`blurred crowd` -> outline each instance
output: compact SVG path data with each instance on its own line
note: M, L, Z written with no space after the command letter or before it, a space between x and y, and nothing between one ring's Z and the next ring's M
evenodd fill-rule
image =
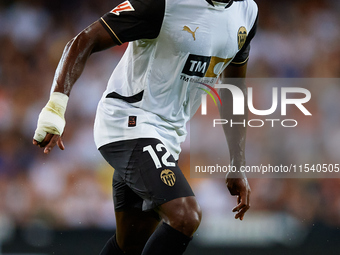
M65 152L55 148L50 155L44 155L42 150L32 145L32 138L39 112L47 102L55 69L67 41L112 8L110 1L98 0L79 1L1 0L0 5L0 217L5 216L18 226L23 226L38 218L53 227L72 228L92 227L111 228L115 226L111 192L112 169L102 158L93 141L93 124L96 107L110 74L122 55L126 46L120 46L92 56L88 62L83 74L72 91L66 117L67 124L64 136ZM289 0L281 1L257 0L260 10L260 22L258 32L253 42L249 64L249 76L261 78L269 77L292 78L338 78L340 73L340 2L336 0L321 1L315 0ZM247 154L249 161L257 163L261 161L270 163L287 162L300 154L307 163L339 163L340 121L340 90L338 83L324 87L314 88L312 95L317 94L317 99L310 104L313 120L302 121L292 135L283 136L266 128L256 129L247 141ZM307 224L318 221L334 226L340 226L340 179L252 179L252 211L287 212ZM222 214L231 209L236 201L229 196L222 179L190 179L189 166L189 147L188 142L183 145L183 151L180 161L181 167L189 179L207 216L217 213ZM313 157L302 153L305 148L313 149ZM267 98L256 98L260 102Z

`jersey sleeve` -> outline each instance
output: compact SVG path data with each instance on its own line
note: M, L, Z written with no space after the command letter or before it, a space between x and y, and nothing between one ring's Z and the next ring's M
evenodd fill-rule
M241 66L248 62L250 50L250 43L252 39L253 39L255 35L257 30L258 20L258 13L257 16L253 26L251 30L248 35L245 43L241 49L236 55L231 63L231 65L236 66Z
M101 17L100 22L110 35L115 42L120 45L126 42L134 41L140 39L153 39L158 36L162 25L165 9L165 0L113 0L113 6L115 6L112 10Z

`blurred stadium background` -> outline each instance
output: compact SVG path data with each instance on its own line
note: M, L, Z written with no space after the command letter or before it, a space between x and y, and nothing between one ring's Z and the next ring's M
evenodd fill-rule
M114 6L107 0L68 1L64 0L54 1L32 0L23 1L0 0L0 254L97 254L108 238L114 233L115 223L111 194L111 182L112 170L101 157L94 144L92 131L96 106L112 70L124 52L125 46L117 47L91 57L81 78L74 87L66 116L67 124L64 140L66 151L55 150L48 157L31 144L38 114L47 101L54 72L65 44L75 35ZM186 254L340 254L340 179L252 179L252 208L243 223L236 222L230 210L236 201L230 197L221 179L190 179L189 166L189 145L185 143L180 161L181 167L189 179L203 208L204 217L200 229ZM289 0L281 1L257 0L260 10L260 26L256 37L253 42L249 66L249 77L316 78L338 78L340 74L340 2L336 0ZM267 155L267 162L274 164L287 155L296 155L301 145L315 148L315 156L324 163L339 163L340 123L340 88L336 85L324 87L320 86L319 92L323 102L315 101L312 106L317 115L319 126L308 122L298 126L295 136L280 138L281 148L277 149L274 133L267 139L267 129L256 129L256 135L248 141L248 156L253 159L258 153L256 145L264 142L261 153Z

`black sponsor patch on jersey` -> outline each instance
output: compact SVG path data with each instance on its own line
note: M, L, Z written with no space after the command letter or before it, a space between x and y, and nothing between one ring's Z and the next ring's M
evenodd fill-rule
M129 116L128 121L128 127L135 127L136 125L137 120L137 116Z
M186 74L191 76L204 77L208 69L210 63L211 57L195 55L194 54L190 54L183 69L182 73Z

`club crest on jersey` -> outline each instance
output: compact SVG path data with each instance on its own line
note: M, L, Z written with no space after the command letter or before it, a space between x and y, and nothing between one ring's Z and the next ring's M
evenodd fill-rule
M174 185L176 181L176 177L173 171L169 170L170 169L166 169L161 172L160 177L163 182L164 183L169 186L171 187L174 186Z
M247 36L247 32L246 28L242 26L242 27L239 28L238 33L238 49L240 50L244 45L246 41Z
M131 3L127 0L117 6L112 10L111 9L111 13L115 14L115 15L119 16L121 12L130 11L135 11L135 10L131 4Z

